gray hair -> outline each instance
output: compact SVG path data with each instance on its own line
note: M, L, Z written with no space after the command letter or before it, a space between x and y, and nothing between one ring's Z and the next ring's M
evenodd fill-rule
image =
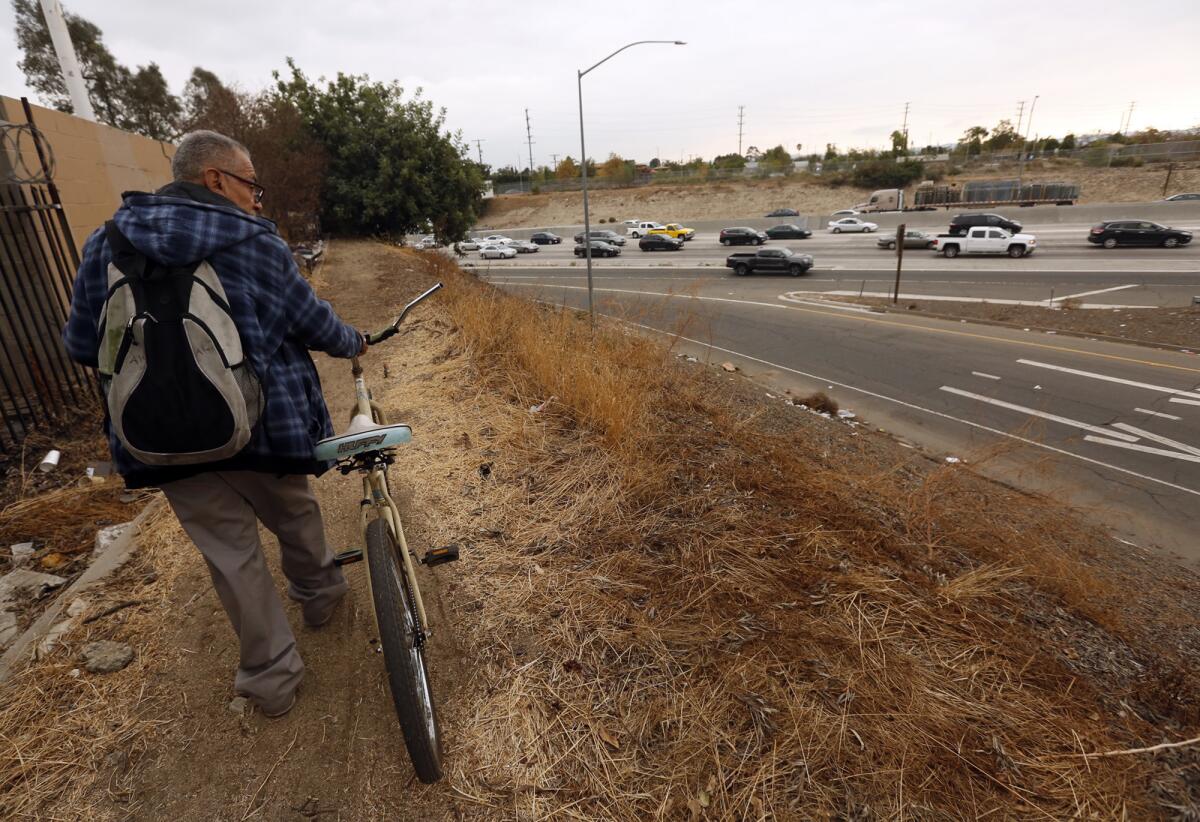
M198 181L206 168L228 164L237 152L244 153L249 158L249 151L240 143L222 134L208 130L198 130L186 134L180 141L171 163L173 176L176 181Z

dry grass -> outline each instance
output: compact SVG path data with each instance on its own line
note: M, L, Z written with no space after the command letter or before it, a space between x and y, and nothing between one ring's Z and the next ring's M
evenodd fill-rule
M1101 536L1075 523L1050 503L980 481L960 468L883 462L865 438L827 437L815 426L806 441L679 371L665 346L604 326L595 335L571 312L539 310L460 276L451 264L428 258L431 274L448 281L448 306L457 332L450 351L496 394L483 437L496 459L488 503L499 519L475 552L486 556L467 584L478 623L471 632L487 693L478 701L453 759L455 793L528 818L809 818L1142 816L1159 807L1146 785L1159 780L1143 760L1072 760L1071 753L1124 747L1161 731L1115 708L1115 697L1065 665L1063 642L1040 631L1034 614L1061 612L1118 647L1123 629L1115 583L1088 561ZM528 410L553 395L556 401L535 415Z
M155 669L167 627L160 614L171 612L170 586L158 580L158 571L180 560L178 527L166 506L143 523L141 549L106 587L86 594L88 606L73 630L63 636L58 647L38 663L23 669L4 685L4 697L0 712L0 818L42 818L45 807L69 809L73 819L105 818L95 807L111 807L111 801L130 802L125 809L137 809L130 792L131 763L136 762L147 734L164 719L162 705L149 705L147 674ZM77 656L82 645L103 638L131 643L138 653L130 667L118 675L93 675L81 670ZM114 606L132 598L141 604L104 614ZM100 794L92 787L99 782Z

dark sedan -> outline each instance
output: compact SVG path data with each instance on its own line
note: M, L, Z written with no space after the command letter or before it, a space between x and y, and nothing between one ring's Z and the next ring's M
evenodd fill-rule
M770 239L807 239L812 236L812 232L806 229L793 224L783 224L768 228L765 232Z
M622 246L626 244L626 239L612 231L608 230L591 230L589 239L601 241L616 246ZM584 232L578 232L574 237L575 243L581 243L584 236Z
M683 246L683 240L673 238L667 235L657 234L649 234L642 237L639 241L638 246L643 251L657 251L661 250L672 251L682 250Z
M779 208L765 215L767 217L794 217L799 216L799 212L797 210L788 208Z
M548 244L561 244L562 238L550 232L537 232L530 236L530 241L539 245Z
M719 235L719 242L725 246L741 244L748 244L761 245L769 239L768 234L749 227L733 227L722 229Z
M618 256L621 252L618 247L598 239L593 239L590 243L592 257L613 257ZM586 256L586 252L582 243L576 245L573 251L575 256L582 257Z
M1190 243L1193 236L1190 232L1171 228L1147 221L1119 220L1100 223L1091 229L1087 238L1089 242L1111 249L1120 246L1159 246L1171 248Z

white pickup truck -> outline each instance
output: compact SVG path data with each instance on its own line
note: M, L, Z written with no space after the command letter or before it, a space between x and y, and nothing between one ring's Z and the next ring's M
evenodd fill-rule
M652 221L626 221L627 229L629 236L636 238L646 235L650 230L664 228L662 224Z
M1005 254L1013 258L1019 258L1033 253L1036 249L1037 241L1035 235L1023 233L1014 234L1000 228L983 226L970 228L965 235L939 234L931 248L949 258L956 257L960 254Z

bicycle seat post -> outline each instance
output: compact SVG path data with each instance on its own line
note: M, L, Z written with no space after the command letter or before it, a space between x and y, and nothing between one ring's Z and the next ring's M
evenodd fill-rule
M355 378L359 377L363 374L363 370L359 362L359 360L357 355L351 358L352 362L352 374Z

